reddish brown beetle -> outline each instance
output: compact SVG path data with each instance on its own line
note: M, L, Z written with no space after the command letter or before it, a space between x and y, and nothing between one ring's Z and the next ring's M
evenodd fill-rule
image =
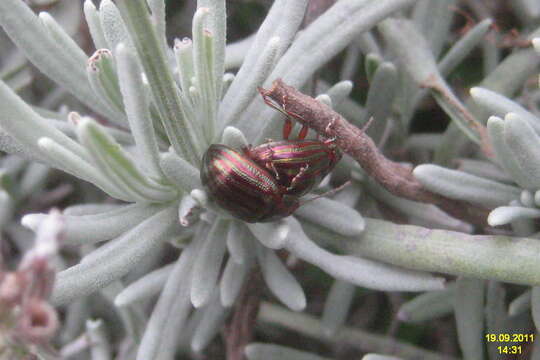
M201 172L201 181L209 194L216 203L232 215L247 222L264 222L273 221L291 214L300 206L299 198L313 189L334 167L341 158L342 154L335 144L334 139L320 140L305 140L309 128L303 126L296 140L287 140L293 128L289 114L285 112L288 115L283 128L283 141L271 141L255 147L247 147L241 150L236 150L227 146L215 144L211 145L203 157ZM265 98L267 104L284 112L269 101Z
M297 196L286 195L286 188L278 183L272 174L239 151L223 145L212 144L204 155L201 171L201 181L212 198L220 207L228 211L232 215L249 223L273 221L290 215L300 206Z

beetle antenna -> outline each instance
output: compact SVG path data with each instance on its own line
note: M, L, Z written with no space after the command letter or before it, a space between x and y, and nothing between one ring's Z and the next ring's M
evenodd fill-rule
M288 113L272 99L268 96L265 89L260 87L258 87L258 90L262 97L264 102L269 106L282 113L287 116L288 116Z
M374 120L374 118L375 117L371 116L366 123L362 126L361 131L365 133L370 127Z
M342 190L350 185L351 185L351 180L349 180L337 187L324 193L309 199L300 203L300 206L305 205L305 204L315 200L322 197L327 197L332 195Z

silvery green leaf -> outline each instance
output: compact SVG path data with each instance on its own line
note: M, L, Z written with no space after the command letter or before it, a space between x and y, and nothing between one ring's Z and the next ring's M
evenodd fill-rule
M345 80L337 83L325 91L325 92L330 98L334 106L338 106L349 97L353 87L353 83L349 80Z
M0 111L0 128L11 136L12 136L31 153L35 153L38 159L44 159L42 152L37 143L40 138L45 137L49 137L75 154L85 160L89 158L88 154L85 149L58 130L46 124L44 120L36 113L2 81L0 81L0 101L3 105Z
M213 38L214 34L204 27L206 18L209 14L211 10L205 7L199 7L193 17L192 31L193 37L193 60L195 77L195 81L194 85L200 96L201 103L203 104L200 110L204 115L200 118L202 131L207 141L211 141L214 137L217 100L214 75L213 71L214 65L214 42Z
M63 240L68 244L89 244L106 240L112 239L118 236L132 228L147 218L164 209L165 206L144 204L130 204L110 211L106 211L98 214L77 216L75 215L62 215L62 219L65 227L63 236ZM45 214L28 214L22 218L21 223L32 230L36 230L39 225L49 216Z
M85 321L90 317L90 308L88 303L88 299L83 298L73 302L66 306L66 308L63 323L63 329L60 335L60 341L63 345L71 341L81 334L85 325Z
M466 58L475 47L485 40L486 33L490 30L493 21L490 19L485 19L477 24L452 45L450 49L445 53L438 65L440 71L443 76L447 76L457 65L461 63L464 58Z
M91 360L112 360L112 352L111 345L108 338L103 321L104 320L98 319L100 320L86 320L86 333L91 344L90 348Z
M505 302L506 292L501 283L496 281L489 281L486 294L485 315L485 333L496 334L504 333L509 330L506 326L507 320L507 315ZM498 348L502 343L489 342L487 347L490 358L495 359L501 355Z
M228 70L241 67L246 55L250 48L253 44L256 34L260 34L260 28L259 31L240 40L227 44L225 58L225 69ZM268 19L270 12L266 15L265 22ZM272 6L277 6L277 4L275 5Z
M445 230L441 230L408 225L399 225L375 219L365 218L367 227L361 238L351 241L342 241L349 239L337 236L333 237L332 245L349 254L368 257L375 260L386 262L413 269L502 281L519 284L534 285L540 284L540 272L536 254L540 252L540 244L536 238L513 237L504 235L472 235ZM318 241L317 232L309 230L309 235Z
M7 191L3 190L0 190L0 229L5 229L6 225L12 220L15 209L16 208L15 199L9 195Z
M438 291L432 291L421 294L401 305L397 314L397 318L402 321L409 323L414 323L430 321L446 315L452 313L454 308L454 296L455 298L454 284L449 284L446 289Z
M524 312L529 310L531 306L531 298L532 290L526 290L518 296L511 301L508 307L508 316L513 317L511 316L516 316Z
M315 99L320 102L326 105L331 108L333 107L332 103L332 99L326 94L319 94Z
M540 16L540 4L533 0L518 0L509 4L515 12L515 13L523 23L528 23L532 22Z
M540 132L540 125L537 118L518 103L506 97L488 89L481 87L473 87L470 91L471 96L475 103L483 107L489 114L503 118L510 112L514 113L527 122L534 128L537 133Z
M77 130L80 141L90 152L94 162L105 174L121 188L127 190L140 201L145 202L155 202L168 201L176 197L175 191L170 187L161 185L146 177L137 167L131 156L126 152L122 148L106 131L103 127L99 125L89 118L85 118L79 122Z
M317 355L278 345L258 343L251 343L245 347L245 354L249 360L271 360L276 359L299 360L330 360L330 359L321 357Z
M385 39L396 53L396 55L406 71L414 80L417 86L426 85L429 83L429 90L441 108L450 116L452 120L469 139L476 143L480 143L480 136L478 132L479 123L470 114L466 115L465 107L461 103L441 76L432 53L424 37L415 29L414 24L404 19L386 19L378 26ZM411 46L399 46L406 41Z
M220 105L219 113L219 117L223 124L236 123L240 118L242 113L249 104L258 94L256 90L266 79L275 65L280 47L280 38L274 35L268 42L262 50L262 52L255 63L253 69L252 74L242 86L235 91L228 91Z
M372 80L377 69L382 62L383 60L378 53L368 53L365 58L364 65L366 76L370 84Z
M229 102L226 97L234 97L234 95L239 93L246 83L250 83L254 73L255 66L260 62L259 58L269 44L271 37L279 37L280 47L277 56L281 56L283 52L291 43L293 38L301 24L307 4L307 0L291 1L280 0L274 2L264 21L261 25L252 41L250 39L251 45L243 60L242 65L236 75L225 97L224 101ZM274 79L279 76L275 76L271 79ZM227 110L223 106L222 110Z
M283 77L284 81L293 86L299 86L304 83L314 70L326 62L345 47L354 38L370 28L393 12L411 5L411 1L392 1L379 2L375 7L373 3L366 1L345 1L334 5L318 18L301 34L295 40L281 59L269 78ZM314 56L315 49L322 49L316 52L318 56Z
M158 269L150 272L143 276L124 288L114 299L114 304L119 307L126 306L138 301L151 297L159 293L165 284L169 276L173 269L173 264L169 264Z
M139 304L130 304L132 305L120 308L117 309L123 327L130 338L139 343L142 337L147 321L147 317L143 307ZM114 304L114 299L124 288L121 281L114 281L108 286L104 288L100 291L103 296L111 305Z
M190 192L190 196L202 206L205 207L210 207L210 202L212 201L208 198L208 194L203 190L199 189L195 189Z
M231 222L227 236L227 247L229 254L233 260L238 264L243 264L249 261L253 251L251 242L257 240L253 238L253 235L246 226L243 222L235 221Z
M30 163L23 174L19 184L19 192L18 196L24 198L29 196L35 193L42 191L44 187L51 170L50 168L41 164L37 163Z
M536 328L538 329L540 326L540 287L536 286L532 288L531 299L531 311L533 320Z
M527 190L523 190L520 195L519 200L519 202L523 205L527 207L535 207L535 196L531 191Z
M492 226L497 226L509 224L511 222L521 219L535 219L540 217L540 209L533 208L529 208L518 206L501 206L491 211L487 219L488 223Z
M90 57L86 68L89 82L92 88L109 111L109 119L114 123L121 126L126 124L126 118L124 112L124 106L120 92L116 70L114 66L112 53L107 49L99 49Z
M247 273L251 266L246 263L236 263L233 258L229 256L229 258L223 272L220 282L220 298L221 304L225 307L231 307L234 303L237 297L238 296L246 278Z
M223 99L226 93L227 93L230 86L235 77L235 75L231 73L226 73L223 75L222 82L223 82L222 91L220 99L221 100Z
M456 1L452 0L441 2L437 0L424 1L416 2L411 17L420 32L424 34L425 38L434 57L437 58L446 42L455 11Z
M95 47L96 49L100 49L107 48L108 44L105 38L105 36L102 28L99 14L95 6L91 0L85 0L84 5L84 13L87 25Z
M39 18L42 23L49 33L51 37L63 51L69 54L74 62L80 64L85 62L88 58L84 52L77 44L63 29L48 12L39 12Z
M283 264L274 252L274 251L258 245L257 248L257 255L264 279L268 287L279 300L293 311L300 311L304 309L306 305L306 298L301 286L296 279Z
M493 163L481 160L469 159L461 158L457 160L458 166L458 170L466 172L470 174L500 182L507 183L513 183L513 181L509 174L505 173L500 167Z
M99 13L102 30L108 45L107 48L114 52L120 43L128 44L129 47L133 47L128 32L117 7L111 0L101 0L99 8Z
M195 189L202 188L200 181L200 177L199 170L191 164L174 153L174 152L170 151L160 155L160 165L164 173L171 182L172 183L183 191L189 192Z
M303 32L298 36L280 60L268 78L272 80L281 77L290 86L301 87L314 72L347 46L355 37L371 28L394 12L409 6L415 1L409 0L385 0L376 2L364 1L342 1L338 2L319 17ZM271 114L271 108L261 112L263 104L258 104L251 111L247 111L243 119L241 128L245 131L248 137L257 135L257 142L265 138L278 126L278 122L274 121L277 114ZM255 124L248 124L256 113L262 117L269 119L268 124L262 132Z
M175 55L177 67L181 89L184 94L188 94L191 86L191 80L194 76L193 51L193 44L190 38L183 38L182 40L178 39L175 39L173 50Z
M147 0L148 5L151 11L152 16L153 24L156 30L158 37L163 43L164 48L167 46L166 31L166 21L165 4L165 0Z
M125 205L117 204L91 203L83 203L85 204L80 204L72 205L67 207L62 211L63 215L75 216L92 215L96 215L100 213L103 213L108 211L117 210L123 207Z
M339 191L331 198L335 201L342 203L342 204L351 208L355 208L356 205L362 194L362 188L355 186L349 186Z
M191 291L191 300L194 307L198 308L204 306L210 299L212 292L216 286L226 248L226 241L225 237L228 229L228 221L221 219L215 221L204 243L194 264Z
M351 100L353 99L346 98L338 105L337 105L335 110L337 111L353 124L360 127L363 125L362 122L364 118L364 108L357 103L358 102ZM325 88L327 89L330 87L326 86ZM322 79L320 82L323 83Z
M367 354L362 357L362 360L402 360L402 358L392 356L382 355L370 353L371 354Z
M540 189L540 148L537 146L531 146L531 144L540 144L540 137L534 131L531 125L525 121L522 117L514 113L510 113L506 115L504 124L505 126L504 138L510 153L514 158L522 172L523 176L531 180L532 190Z
M219 294L219 289L215 289L214 294L209 304L204 307L204 312L200 321L193 335L191 342L191 349L197 353L204 349L220 331L228 314L228 309L223 307L220 301Z
M0 66L0 79L6 83L15 92L20 92L25 87L29 85L33 81L34 76L28 66L28 61L22 53L18 52L13 52L3 57L2 63Z
M161 179L163 176L162 170L159 165L159 151L155 133L149 108L149 103L141 77L141 70L134 55L125 45L121 44L116 50L116 58L118 62L118 68L121 90L125 105L125 109L133 136L141 157L142 163L145 169L150 172L150 176L156 179Z
M194 220L196 220L201 211L201 209L198 202L190 196L188 195L182 197L180 203L178 212L180 224L186 227L192 224Z
M286 249L299 258L305 261L315 265L337 279L343 280L359 286L386 291L414 291L437 290L444 288L444 279L435 277L430 274L398 267L359 257L334 255L319 247L306 236L299 222L290 216L286 220L290 229L289 239L286 243Z
M539 54L540 52L540 38L534 38L532 41L534 48Z
M70 122L66 122L65 119L45 118L44 122L57 129L66 135L71 138L76 138L76 127L74 123ZM107 130L113 138L123 145L134 145L134 140L132 136L129 132L120 129L109 127L107 127ZM73 117L72 113L68 114L68 118Z
M113 197L128 202L133 202L136 198L131 194L115 184L101 171L91 164L84 160L76 154L53 140L49 138L42 138L38 140L37 145L48 158L51 165L84 180L88 181L100 188Z
M153 310L137 352L137 360L143 360L165 358L173 358L176 348L176 343L175 338L185 324L191 308L190 293L193 263L198 255L201 243L205 236L205 231L201 230L187 247L182 252L179 258L175 263L162 292Z
M365 227L365 223L363 217L354 209L336 201L323 197L306 203L299 207L295 214L296 215L319 226L328 228L330 230L344 236L357 236L361 234Z
M503 184L459 171L446 168L431 164L424 164L418 166L414 169L413 174L422 184L426 189L445 196L452 199L467 201L482 206L492 208L507 204L511 201L519 198L521 191L519 188Z
M191 348L190 344L194 333L198 326L205 312L205 307L193 310L184 325L181 332L176 336L176 342L175 347L181 352L191 352Z
M433 204L429 204L413 201L393 195L381 186L373 181L366 181L365 185L369 194L376 199L397 210L408 217L410 222L419 225L425 225L429 227L447 229L468 233L472 232L472 228L470 224L464 222L450 216Z
M360 59L361 54L368 54L377 50L369 46L375 42L365 42L361 43L360 39L359 40L350 44L346 50L339 74L339 79L343 80L355 78L356 73L359 68L358 65ZM364 39L365 35L360 37ZM371 36L370 39L374 39ZM366 35L370 33L366 33Z
M459 344L465 358L470 359L482 359L484 355L484 326L483 322L484 306L484 292L485 284L483 280L464 278L458 278L456 282L454 301L454 310L457 328Z
M388 119L392 111L392 106L397 88L396 84L398 79L396 66L389 62L383 62L378 66L376 71L371 80L366 102L366 111L364 115L364 121L367 122L372 116L374 120L367 131L367 133L377 144L380 141L387 123Z
M488 119L487 126L488 132L496 157L500 164L511 177L518 184L523 188L534 189L534 180L526 177L521 170L520 166L507 145L505 139L505 122L497 117L493 116Z
M149 83L151 94L161 121L169 140L175 151L191 164L199 164L200 158L205 147L201 140L197 138L195 128L196 124L191 123L183 114L180 96L165 54L158 38L151 24L151 20L145 2L121 0L117 4L135 47L140 61Z
M213 66L211 70L215 84L215 94L221 94L222 88L222 83L221 79L223 75L225 68L226 30L227 25L226 18L226 0L198 0L197 7L206 7L210 9L210 13L208 19L208 26L213 38L212 46L214 55L213 56Z
M289 228L286 222L282 221L271 223L250 223L246 224L250 231L257 239L260 242L265 246L271 249L279 249L285 246L289 232Z
M78 55L71 52L61 46L34 14L24 3L18 0L6 0L0 2L0 24L20 50L24 52L31 62L49 77L63 86L83 103L103 115L101 103L91 89L86 79L85 68L86 58L81 63L77 61Z
M347 316L355 294L356 286L347 282L339 280L335 280L327 296L324 306L321 322L324 329L328 336L333 336L345 322Z
M247 140L242 132L238 129L232 126L227 126L223 132L222 139L222 143L233 148L241 149L248 146Z
M167 238L176 226L176 210L172 207L160 212L144 221L123 236L120 242L106 253L102 253L100 257L71 267L61 272L57 276L56 282L51 301L57 304L64 304L72 300L92 293L108 285L113 281L122 277L137 265L138 261Z

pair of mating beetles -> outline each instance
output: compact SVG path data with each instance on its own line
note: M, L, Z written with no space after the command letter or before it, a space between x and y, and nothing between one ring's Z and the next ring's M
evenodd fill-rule
M293 125L288 113L284 124L282 141L270 141L254 147L248 146L238 150L219 144L212 144L203 156L201 173L201 181L212 199L222 208L235 217L250 223L274 221L292 214L300 205L299 198L313 189L334 167L342 156L333 139L317 140L305 140L309 128L304 124L296 140L288 140ZM265 102L272 107L278 108L265 97Z

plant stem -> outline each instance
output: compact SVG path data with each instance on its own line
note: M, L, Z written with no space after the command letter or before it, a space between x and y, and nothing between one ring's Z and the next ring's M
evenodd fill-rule
M355 159L368 174L387 190L397 196L417 201L435 204L452 216L480 226L486 226L487 210L462 201L453 200L426 190L420 182L413 176L411 168L386 158L379 150L371 138L362 130L351 124L340 115L324 104L300 92L293 87L287 85L280 79L276 79L270 90L258 89L265 100L274 102L290 116L324 136L328 138L335 138L337 145L346 153Z
M278 326L296 332L323 342L332 344L337 343L345 344L363 352L374 352L382 354L399 356L405 358L412 358L428 360L450 360L455 358L451 356L440 354L414 346L387 336L373 334L362 330L348 327L341 328L333 337L326 336L321 321L312 316L302 313L293 312L276 305L264 302L261 306L258 318L259 321Z

